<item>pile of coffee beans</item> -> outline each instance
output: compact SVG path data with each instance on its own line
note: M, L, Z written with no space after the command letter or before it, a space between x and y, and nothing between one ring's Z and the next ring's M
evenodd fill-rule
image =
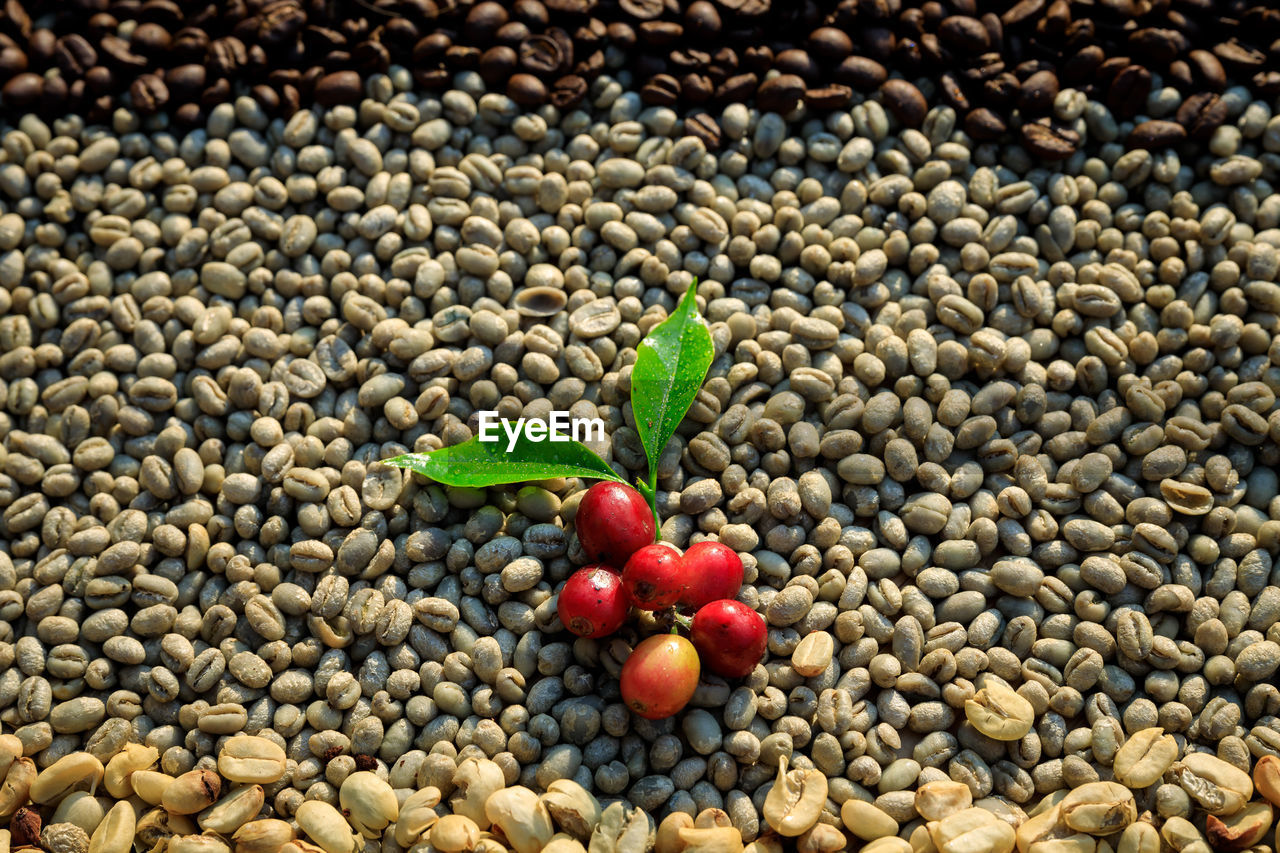
M1270 848L1280 779L1280 126L1273 12L1251 3L1057 2L639 3L179 4L161 0L42 7L13 0L2 8L0 136L0 771L0 849L193 851L612 850L857 850L887 853L1199 853ZM693 407L657 464L657 537L681 550L717 541L743 563L737 601L767 623L764 659L739 678L704 671L683 711L655 721L631 713L618 680L633 649L672 626L635 611L608 637L577 637L559 618L559 592L590 555L575 523L590 482L570 477L487 489L447 487L384 462L471 439L485 410L504 418L599 417L608 436L588 444L630 483L648 469L630 401L636 347L692 287L716 355ZM269 781L237 777L250 745L284 768Z
M843 0L832 2L605 0L517 0L513 2L438 0L304 2L300 0L202 5L156 0L79 0L69 3L9 1L0 22L0 84L7 107L54 116L70 111L101 122L122 102L144 116L165 110L186 128L204 124L209 110L243 87L268 114L288 117L304 105L354 104L364 95L366 80L397 63L413 69L417 87L441 91L458 70L472 70L523 106L577 107L600 74L624 72L647 103L693 110L695 133L719 145L714 113L728 104L755 98L762 108L787 115L803 101L810 110L847 109L854 94L879 91L902 122L918 127L928 96L954 107L968 135L981 141L1020 131L1023 143L1044 159L1064 158L1074 151L1079 137L1052 116L1058 91L1073 87L1104 103L1121 119L1137 116L1152 93L1175 92L1169 116L1139 128L1134 147L1164 146L1189 138L1203 143L1225 119L1220 99L1230 76L1264 98L1280 93L1280 10L1245 0L1217 3L1123 0L1073 5L1065 0L994 3L977 0ZM928 77L927 91L889 77Z

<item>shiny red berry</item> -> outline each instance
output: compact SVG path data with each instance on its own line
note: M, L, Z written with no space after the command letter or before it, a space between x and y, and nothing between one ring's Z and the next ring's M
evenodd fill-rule
M691 546L684 552L684 566L686 589L679 602L681 606L694 611L713 601L736 598L743 582L744 572L743 564L737 553L727 546L714 541L702 541Z
M599 638L613 633L625 622L630 608L629 598L617 573L604 566L592 565L578 570L569 577L559 595L557 603L557 613L567 629L580 637Z
M609 481L594 484L581 499L574 522L580 544L589 559L613 566L623 566L633 553L654 542L656 529L651 508L639 492L625 484Z
M646 610L659 610L674 605L685 591L682 557L675 549L663 543L653 543L635 552L627 562L623 570L623 583L636 606Z
M718 600L703 606L693 617L690 632L690 637L705 667L725 677L743 677L752 672L763 656L767 641L767 629L764 619L747 605L735 600Z

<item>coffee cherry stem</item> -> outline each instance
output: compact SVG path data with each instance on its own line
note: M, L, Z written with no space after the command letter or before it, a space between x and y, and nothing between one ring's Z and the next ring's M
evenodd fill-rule
M649 473L649 483L640 480L636 480L636 488L643 495L650 507L655 523L655 542L661 541L661 522L656 504L657 478L657 473L655 469Z

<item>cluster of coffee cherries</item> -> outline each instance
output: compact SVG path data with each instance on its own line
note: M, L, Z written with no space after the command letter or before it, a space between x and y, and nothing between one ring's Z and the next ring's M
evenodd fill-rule
M574 521L580 544L592 563L571 574L558 596L558 616L568 630L584 638L603 638L625 625L634 608L669 614L673 632L650 636L638 643L623 665L620 678L621 698L638 715L652 720L672 716L689 702L697 686L702 666L723 677L738 678L749 674L763 657L768 633L762 616L736 598L745 577L742 561L733 550L718 542L706 541L695 543L682 553L673 545L655 540L656 528L650 508L639 492L619 482L601 482L591 487L581 501ZM678 631L687 627L687 638Z

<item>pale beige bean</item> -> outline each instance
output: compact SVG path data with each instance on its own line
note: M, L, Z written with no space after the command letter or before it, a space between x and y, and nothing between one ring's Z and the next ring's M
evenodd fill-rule
M966 701L964 708L967 719L979 732L993 739L1003 741L1017 741L1030 731L1034 718L1034 711L1030 702L1005 685L990 684L977 692L973 698Z
M108 812L91 836L88 853L128 853L132 849L136 826L136 815L133 807L127 800L116 803Z
M1015 845L1015 829L987 811L979 808L970 808L950 815L942 820L928 823L929 831L934 844L939 853L1011 853Z
M1190 821L1180 816L1175 815L1168 818L1160 829L1160 836L1174 851L1181 851L1191 845L1204 843L1204 838L1196 826Z
M1123 785L1113 782L1093 782L1075 788L1064 798L1059 806L1063 822L1074 830L1094 835L1108 835L1121 830L1137 819L1137 807L1132 792Z
M172 837L168 842L165 853L231 853L231 847L224 841L216 836L206 835L188 835Z
M1038 843L1072 834L1072 830L1063 823L1061 809L1057 804L1052 807L1031 816L1016 828L1015 841L1019 853L1028 853L1032 846Z
M685 853L742 853L743 844L740 832L732 827L687 827L679 830L678 836Z
M401 803L398 817L395 824L395 839L401 847L408 848L422 838L438 818L435 807L441 800L441 791L433 786L428 786L413 793Z
M140 843L144 850L152 849L162 842L174 836L196 834L199 828L188 816L172 814L162 808L156 807L145 813L138 819L135 832L135 843Z
M159 759L159 751L154 747L134 743L130 743L108 761L104 771L104 786L109 794L118 799L124 799L134 793L131 777L134 772L151 769Z
M1085 834L1075 834L1061 838L1055 838L1039 841L1030 845L1028 853L1096 853L1098 845L1096 841L1092 836Z
M940 820L950 814L969 808L973 802L972 793L968 785L961 782L946 780L939 780L920 785L915 794L915 807L918 814L927 821Z
M105 817L106 809L102 801L87 792L73 792L61 800L47 824L66 823L74 824L84 830L90 836Z
M847 829L855 835L865 841L870 841L884 837L897 835L899 828L898 822L874 804L853 798L844 803L841 808L841 819Z
M11 765L0 788L0 819L8 818L29 801L30 788L39 774L34 761L29 758L22 757L15 760Z
M492 823L497 825L517 853L538 853L554 834L554 828L550 814L546 806L532 790L522 786L515 786L495 792L485 801L485 815Z
M910 842L898 837L894 836L877 839L862 846L861 853L917 853Z
M453 813L469 817L482 830L488 829L492 821L485 815L485 805L490 795L506 786L505 776L500 766L491 760L483 758L467 758L459 764L452 780L456 790L455 796L450 799L450 807Z
M136 795L149 804L155 806L161 805L165 791L176 781L174 777L157 771L149 770L134 771L128 779Z
M587 849L581 842L566 834L562 833L557 833L548 843L543 849L541 853L587 853ZM737 848L740 852L741 847Z
M443 853L460 853L472 850L480 839L481 830L473 820L463 815L454 814L441 817L430 830L430 844Z
M815 824L826 802L828 787L827 777L815 769L808 770L800 769L787 771L788 762L785 755L780 758L776 779L765 800L763 814L769 826L781 835L788 837L799 836Z
M658 825L655 838L654 853L682 853L686 843L680 837L681 830L694 827L694 817L685 812L675 811L668 814Z
M354 853L363 846L358 835L354 834L340 812L330 804L320 801L313 800L304 802L298 809L295 818L301 830L327 853Z
M340 805L349 822L364 838L379 839L387 825L398 818L399 806L394 791L388 783L370 771L359 771L349 775L343 782L339 791Z
M816 631L805 635L792 654L792 666L796 673L807 678L819 675L826 669L834 653L834 638L826 631Z
M1005 798L997 796L989 796L974 801L973 807L981 808L991 813L998 819L1016 828L1027 819L1028 815L1020 806Z
M1258 793L1274 805L1280 805L1280 757L1272 755L1265 755L1260 757L1254 766L1252 778Z
M41 804L56 802L77 787L83 787L93 791L103 778L104 768L101 762L94 756L86 752L78 752L65 756L52 764L40 773L30 787L29 796L33 802Z
M198 815L197 822L202 829L230 835L257 815L265 803L265 795L262 787L258 785L249 785L234 789Z
M235 853L274 853L296 837L293 827L286 821L270 818L251 821L241 826L232 836L235 846Z
M1159 853L1161 846L1160 834L1151 823L1143 820L1131 824L1122 832L1116 845L1116 853Z
M2 734L0 738L0 780L4 779L12 763L24 754L22 741L14 734Z
M221 792L222 781L214 771L197 769L186 772L178 777L162 794L161 803L166 810L173 814L186 815L196 814L216 802Z
M918 823L911 832L906 840L913 853L937 853L927 827L926 823Z
M563 831L585 843L589 840L596 826L600 822L603 810L597 798L575 781L568 779L559 779L551 782L546 793L541 798L556 825Z
M1144 788L1156 783L1176 760L1178 749L1174 736L1165 734L1162 728L1157 727L1138 731L1121 746L1114 757L1113 766L1116 780L1132 788Z
M1171 771L1184 791L1207 812L1221 816L1235 814L1252 798L1253 784L1248 774L1215 756L1205 753L1190 753L1172 766Z
M798 839L797 848L798 853L839 853L847 848L847 839L843 832L831 825L824 823L818 823ZM735 853L741 847L727 848L722 848L727 853ZM729 831L737 835L739 831L730 827ZM715 849L705 848L710 853L715 853ZM741 845L740 835L735 844ZM734 842L731 836L727 841Z
M279 847L279 853L325 853L324 849L312 843L299 839L295 839Z
M237 735L227 740L218 756L218 772L228 780L239 783L251 783L269 785L283 778L286 767L284 750L274 742L262 737L246 735Z

